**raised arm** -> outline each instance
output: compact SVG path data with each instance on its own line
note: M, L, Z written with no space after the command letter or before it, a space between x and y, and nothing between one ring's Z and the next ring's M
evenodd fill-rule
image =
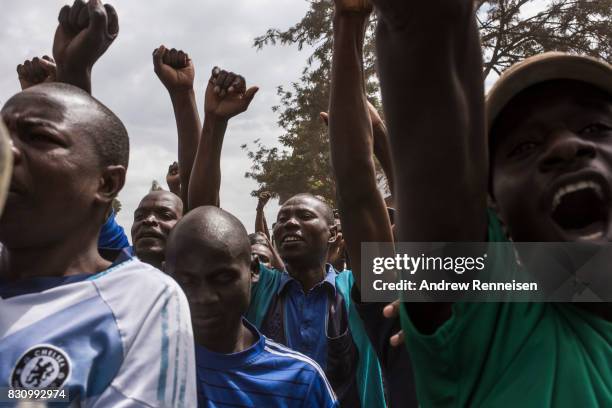
M36 57L31 60L27 60L17 66L18 77L22 90L24 90L40 83L52 82L56 82L56 66L55 61L50 57L45 54L42 58Z
M180 194L173 191L182 198L184 204L188 202L188 189L191 173L200 136L201 124L193 86L195 75L194 65L188 54L181 50L167 49L162 45L153 52L153 60L154 70L158 77L169 93L174 111L178 136L178 169L180 176Z
M413 2L401 0L371 0L377 8L379 17L376 40L379 72L384 107L395 170L398 241L434 242L439 241L483 241L486 237L487 151L484 129L482 61L473 0L435 0L424 2ZM452 315L451 303L411 303L405 305L416 327L424 333L432 333ZM431 18L435 18L437 24L431 25Z
M116 38L119 31L118 17L114 8L108 4L103 5L100 0L89 0L87 4L81 0L75 0L72 6L65 5L60 11L58 19L59 24L55 34L53 49L53 55L57 65L57 81L71 84L91 93L91 74L94 64L104 53Z
M255 231L264 234L270 241L270 236L264 211L265 206L271 197L271 193L265 191L258 194L258 204L256 210Z
M206 205L220 206L219 194L221 179L220 159L224 136L229 120L233 117L247 110L258 89L257 87L246 88L246 83L242 76L215 67L208 83L205 96L205 118L189 185L189 192L188 209Z
M486 231L487 154L484 133L482 60L473 0L437 0L422 2L398 0L372 0L380 13L377 35L377 55L383 102L396 175L399 241L483 241Z
M373 142L372 127L365 91L363 64L363 42L371 8L364 1L350 0L335 0L333 57L329 120L329 129L333 170L336 178L338 204L343 234L349 257L353 262L351 266L358 288L361 283L361 242L393 242L390 224L384 201L377 187L375 168L373 158Z

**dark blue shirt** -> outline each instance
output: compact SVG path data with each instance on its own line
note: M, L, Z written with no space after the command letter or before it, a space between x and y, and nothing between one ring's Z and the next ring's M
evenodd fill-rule
M326 333L327 317L330 299L334 299L336 295L335 281L336 273L332 266L327 265L327 272L325 278L306 293L304 293L301 283L286 273L283 274L277 295L281 296L284 291L286 295L284 304L285 328L287 336L287 346L312 358L325 370L327 361L327 337L321 334Z
M124 230L116 221L116 217L114 211L112 211L102 228L99 236L98 245L99 248L119 250L129 246L129 242Z
M245 319L243 324L253 332L257 340L251 347L239 353L223 354L213 352L196 344L197 379L199 407L264 407L268 408L281 407L325 408L338 406L335 395L322 370L313 360L268 339L260 333Z

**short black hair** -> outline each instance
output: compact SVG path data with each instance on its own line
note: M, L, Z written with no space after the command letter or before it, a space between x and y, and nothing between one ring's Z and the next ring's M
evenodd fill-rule
M288 199L285 203L287 203L294 199L304 197L310 198L315 200L319 202L324 212L324 216L328 224L331 226L335 225L335 221L334 212L330 205L320 196L316 196L310 193L300 193L295 195Z
M107 107L95 98L91 97L98 107L102 115L102 119L101 123L97 124L92 133L100 160L101 166L118 165L124 166L127 169L129 162L129 138L127 130L118 116Z

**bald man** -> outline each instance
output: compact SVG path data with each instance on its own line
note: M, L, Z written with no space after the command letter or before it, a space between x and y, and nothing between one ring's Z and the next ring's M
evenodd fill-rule
M204 206L191 210L173 229L168 240L166 271L177 280L186 292L190 303L196 346L199 407L233 406L280 407L338 407L334 393L322 370L315 361L268 339L243 317L249 307L251 287L251 274L260 267L257 259L251 260L251 246L244 226L232 215L216 207Z
M116 251L103 258L97 248L98 236L112 202L124 185L129 153L129 139L123 124L111 111L83 90L61 83L36 85L10 98L1 110L2 120L6 123L12 142L14 168L4 214L0 220L0 240L4 245L0 277L0 388L62 388L67 400L84 406L193 406L195 402L195 376L193 368L193 345L188 306L184 294L174 281L152 267Z

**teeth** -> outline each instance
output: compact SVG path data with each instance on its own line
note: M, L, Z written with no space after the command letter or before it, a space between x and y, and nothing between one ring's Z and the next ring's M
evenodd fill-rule
M293 236L289 236L284 239L283 242L293 242L300 241L302 240L298 237Z
M579 237L583 240L594 240L603 237L603 232L599 231L585 236Z
M569 193L589 188L594 190L598 196L602 197L603 195L602 189L600 185L592 181L584 181L575 183L562 187L558 190L554 196L553 201L552 208L553 212L560 203L563 196Z

